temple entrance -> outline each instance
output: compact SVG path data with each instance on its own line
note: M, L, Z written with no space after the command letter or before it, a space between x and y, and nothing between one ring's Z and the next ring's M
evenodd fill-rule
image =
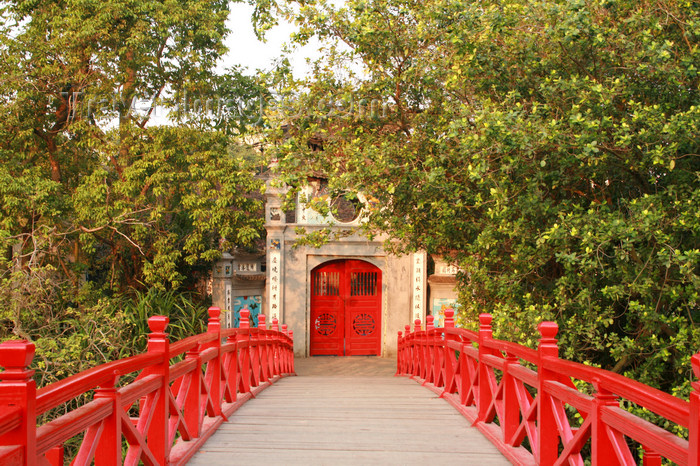
M322 264L311 272L311 304L310 355L339 355L381 355L381 270L368 262L357 260L338 260Z

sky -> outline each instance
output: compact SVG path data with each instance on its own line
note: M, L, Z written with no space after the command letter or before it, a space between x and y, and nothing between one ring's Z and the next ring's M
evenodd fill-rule
M229 51L218 67L220 71L237 64L248 68L249 74L253 74L256 69L269 70L273 67L273 61L281 56L283 44L289 40L290 34L296 29L293 25L283 22L266 33L266 43L260 42L255 36L251 22L253 7L245 3L230 3L231 11L227 25L231 31L226 41ZM296 51L289 57L296 77L302 77L309 69L305 62L306 57L318 57L316 50L317 45L310 45Z

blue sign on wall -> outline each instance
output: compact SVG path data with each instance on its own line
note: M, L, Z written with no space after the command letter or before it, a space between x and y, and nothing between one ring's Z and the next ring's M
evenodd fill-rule
M234 327L238 328L240 325L240 312L243 308L247 308L250 312L250 327L258 327L258 316L261 311L262 296L258 295L253 296L238 296L233 299L234 322Z

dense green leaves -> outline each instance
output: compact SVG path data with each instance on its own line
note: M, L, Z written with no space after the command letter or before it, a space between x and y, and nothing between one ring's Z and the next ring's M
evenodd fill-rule
M473 325L478 312L494 312L499 336L536 344L536 325L545 318L558 321L564 356L606 367L667 390L687 390L690 355L700 347L698 321L700 198L700 80L700 8L696 2L569 1L565 2L509 0L505 2L357 0L337 9L323 2L304 2L297 17L307 35L315 31L321 37L344 46L318 64L315 77L295 88L298 106L284 116L289 137L280 146L280 168L293 186L309 171L328 175L332 189L351 187L374 199L376 207L365 228L391 234L390 247L398 251L421 249L450 256L462 266L463 325ZM312 151L307 142L323 138L324 152ZM361 67L366 71L358 78L351 73Z
M105 329L128 330L129 313L115 312L116 296L132 295L140 289L170 290L192 289L206 276L211 263L224 249L249 246L261 233L259 190L261 186L250 165L252 150L241 144L238 136L252 127L261 111L231 118L220 106L251 101L262 93L257 81L234 69L226 76L215 76L213 70L225 50L223 43L229 9L226 0L117 1L53 0L4 2L0 11L0 110L4 116L0 126L0 294L5 304L0 310L0 340L13 336L45 341L38 346L39 359L57 355L53 363L65 373L73 370L68 360L93 361L113 357L121 346L110 343Z

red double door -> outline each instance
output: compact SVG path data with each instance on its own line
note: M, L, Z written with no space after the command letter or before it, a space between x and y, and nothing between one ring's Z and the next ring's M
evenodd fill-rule
M381 355L381 270L372 264L358 260L338 260L323 264L311 272L311 322L310 355L348 355Z

